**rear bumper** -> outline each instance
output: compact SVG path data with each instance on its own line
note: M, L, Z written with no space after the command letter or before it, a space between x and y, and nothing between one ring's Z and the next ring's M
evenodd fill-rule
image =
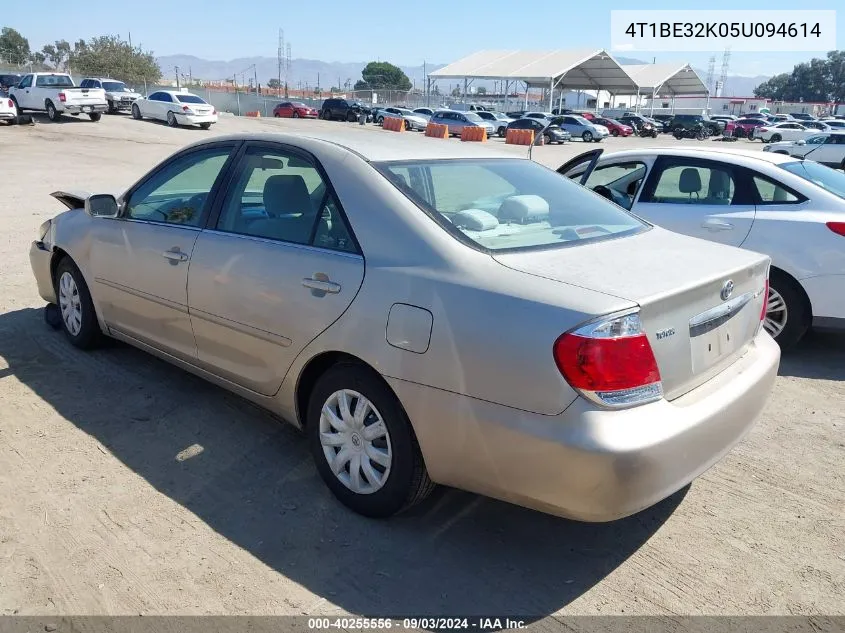
M108 110L108 104L88 104L84 105L64 104L61 112L71 114L77 114L102 113Z
M822 275L806 279L799 280L811 303L814 320L825 320L838 319L845 320L845 292L841 289L845 288L845 275Z
M410 416L432 480L554 514L584 521L601 522L629 516L675 493L717 462L749 431L767 402L777 374L780 356L779 346L762 332L743 356L721 374L680 398L619 411L603 410L578 397L565 412L555 417L533 414L394 379L388 379Z
M0 120L9 120L13 119L17 116L15 112L13 111L0 111Z
M218 115L214 114L210 115L195 115L175 114L177 122L182 125L194 125L204 123L218 123Z
M49 303L56 303L56 299L55 290L51 276L50 268L52 257L52 252L45 246L43 242L36 241L31 244L29 256L31 266L36 282L39 294L43 299Z

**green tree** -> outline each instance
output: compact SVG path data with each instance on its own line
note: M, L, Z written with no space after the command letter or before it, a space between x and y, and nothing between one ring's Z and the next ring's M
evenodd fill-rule
M790 80L790 74L786 73L782 73L774 76L758 85L754 90L754 96L762 98L777 100L782 100L784 92Z
M460 97L461 95L461 91L459 87L455 87L451 92L451 96L456 97Z
M86 75L112 77L129 82L157 82L162 76L161 70L152 53L133 46L116 36L99 36L91 39L87 42L77 41L70 56L70 64L74 71Z
M65 40L58 40L53 44L45 45L42 49L41 53L48 63L54 68L58 70L66 70L71 53L71 45Z
M280 87L281 85L280 81L276 78L271 78L267 83L268 88L276 89Z
M845 100L845 51L829 51L826 58L815 58L807 62L797 64L790 73L783 73L775 76L757 86L754 91L755 96L776 100L797 101L819 101L824 102Z
M46 56L40 51L35 51L31 53L29 61L33 64L37 66L44 66L46 62Z
M480 95L486 95L487 93L487 88L482 86L477 88L477 94Z
M362 72L362 80L355 82L354 90L365 90L388 89L406 91L412 87L411 81L403 71L396 66L387 62L369 62Z
M29 41L13 28L7 27L3 27L0 31L0 61L6 62L17 65L21 65L29 61L30 53L30 48Z

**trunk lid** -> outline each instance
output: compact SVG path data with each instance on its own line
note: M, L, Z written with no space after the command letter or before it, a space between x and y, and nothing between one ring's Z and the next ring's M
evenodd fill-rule
M723 370L743 354L760 327L760 316L766 297L764 292L770 260L768 256L677 234L655 227L639 235L572 247L522 253L497 254L493 256L498 263L521 272L600 292L637 303L640 307L640 317L659 366L665 397L671 400L695 388Z

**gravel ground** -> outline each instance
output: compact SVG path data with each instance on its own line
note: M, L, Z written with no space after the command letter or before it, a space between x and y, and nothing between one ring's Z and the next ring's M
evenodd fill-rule
M208 135L254 130L347 129L342 133L387 134L376 128L324 122L224 119L210 131L177 129L115 115L95 124L83 119L0 129L0 262L0 614L408 614L496 613L538 617L555 614L845 614L845 336L813 332L794 352L785 354L772 401L752 433L720 463L686 489L652 509L613 524L589 525L563 520L461 492L443 490L409 514L387 522L374 522L351 514L334 501L320 481L299 433L236 397L119 343L92 354L81 353L44 325L26 253L38 225L62 208L47 195L58 188L120 191L177 148ZM535 158L552 167L593 146L576 143L535 149ZM607 139L604 149L676 143L666 139Z

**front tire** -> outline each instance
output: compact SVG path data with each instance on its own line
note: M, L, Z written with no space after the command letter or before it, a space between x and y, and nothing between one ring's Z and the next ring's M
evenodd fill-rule
M107 110L109 114L116 114L118 111L116 107L115 106L113 101L108 101L108 110Z
M292 118L300 118L298 112L294 111L292 115Z
M583 131L582 138L583 142L592 142L593 138L593 134L589 131L585 131L584 133Z
M55 275L55 288L62 320L61 325L66 335L72 344L81 349L90 349L96 346L100 341L102 334L88 288L80 271L69 257L64 257L58 264Z
M503 126L498 129L497 133L500 138L502 138L506 137L507 129L507 128Z
M774 143L779 142L782 140L782 136L779 134L774 134L770 137L769 142Z
M790 276L778 270L772 269L770 273L769 288L769 293L764 324L765 329L783 349L787 349L795 345L804 335L809 328L811 319L811 307L805 293L798 283Z
M614 137L618 137L619 135L619 131L615 129L611 131L612 136Z
M374 518L389 517L414 505L430 493L434 486L427 473L420 449L407 415L396 397L380 377L367 367L350 363L333 366L318 380L310 396L307 414L307 431L311 451L321 477L338 500L357 513Z
M133 104L132 107L131 111L133 119L138 120L142 120L142 116L140 110L140 108L135 104Z

